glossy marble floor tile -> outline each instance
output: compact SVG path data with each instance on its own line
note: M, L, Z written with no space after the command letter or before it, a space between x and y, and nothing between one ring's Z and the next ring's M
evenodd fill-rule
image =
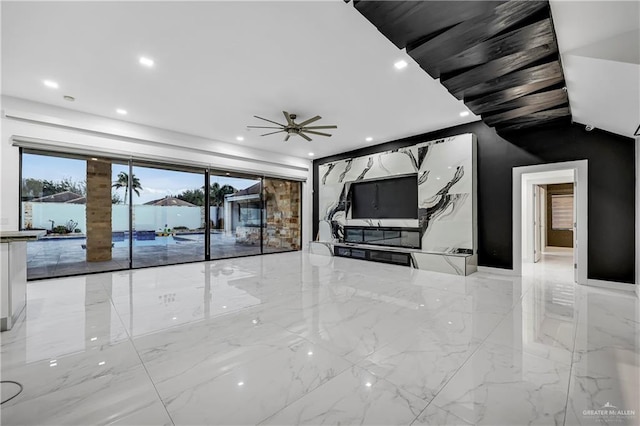
M261 424L276 425L309 424L363 424L402 425L411 423L426 406L427 402L405 391L365 370L358 367L352 367L324 385L296 401Z
M640 305L631 293L573 285L570 255L548 254L542 263L526 266L522 278L480 273L462 277L401 267L297 252L29 282L27 311L11 331L0 333L1 379L18 381L25 387L21 394L1 406L0 419L4 425L66 425L343 424L410 425L639 424L640 350ZM16 386L2 385L0 392L3 400L13 396Z
M491 425L502 424L563 424L566 395L570 373L570 366L534 356L515 349L485 343L480 348L456 374L433 400L433 404L448 411L470 423Z
M568 404L565 425L638 425L640 417L637 408L640 397L640 376L636 374L613 378L608 375L587 372L574 367L570 383Z

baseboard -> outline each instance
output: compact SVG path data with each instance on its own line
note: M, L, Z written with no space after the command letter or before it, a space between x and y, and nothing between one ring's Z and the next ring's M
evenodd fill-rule
M499 275L513 276L517 276L516 275L513 270L514 269L507 269L491 267L482 266L478 266L477 268L477 272L481 272Z
M609 281L593 279L587 279L587 285L596 287L612 289L618 290L635 292L637 286L633 284L628 283L624 283Z

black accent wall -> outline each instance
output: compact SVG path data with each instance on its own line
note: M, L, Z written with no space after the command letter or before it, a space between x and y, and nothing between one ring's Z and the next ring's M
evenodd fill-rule
M480 121L429 133L418 135L315 160L313 164L314 184L313 215L314 237L318 231L318 165L350 157L361 156L464 133L474 133L478 140L478 260L480 266L509 269L513 268L512 247L512 167L588 159L588 278L602 280L630 283L635 282L635 152L633 139L597 130L586 132L583 125L571 124L500 134Z

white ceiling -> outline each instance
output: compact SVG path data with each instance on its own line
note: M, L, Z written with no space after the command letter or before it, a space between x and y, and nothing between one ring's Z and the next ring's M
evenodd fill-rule
M607 131L631 137L640 124L640 4L639 0L621 1L581 1L551 0L550 3L568 91L573 120L586 125L591 125Z
M129 112L125 120L218 140L308 158L307 153L312 150L318 157L477 120L473 114L461 119L459 112L468 110L407 56L396 48L349 4L335 0L318 2L106 2L2 2L2 94L119 119L114 109L123 108ZM253 114L283 123L282 109L295 114L302 120L320 114L324 120L313 124L338 124L332 138L314 137L312 143L296 137L284 144L282 134L260 137L260 131L246 129L247 125L263 125ZM153 58L156 64L153 69L143 68L137 61L141 55ZM398 72L393 65L400 58L410 63L406 69ZM43 86L43 79L57 80L60 87L56 90ZM63 94L75 97L76 102L63 101ZM244 142L236 142L236 136L244 136ZM364 141L370 135L374 142Z

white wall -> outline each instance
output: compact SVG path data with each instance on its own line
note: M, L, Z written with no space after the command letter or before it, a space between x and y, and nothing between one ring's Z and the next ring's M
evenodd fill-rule
M51 219L55 222L54 226L65 226L71 220L77 222L76 228L79 228L83 233L86 232L86 204L46 203L37 202L31 203L32 213L32 227L38 229L51 229ZM22 219L22 227L26 226L24 216Z
M167 228L173 228L176 226L185 226L191 229L197 229L202 225L201 220L201 207L175 206L166 207L160 206L149 206L143 205L141 206L134 206L135 219L134 220L134 226L136 230L153 230L158 231Z
M311 161L222 142L79 112L16 98L2 96L2 127L0 145L0 178L1 182L0 211L0 230L18 230L19 222L19 148L12 145L16 139L42 149L98 155L100 154L123 158L143 158L170 164L189 164L223 170L247 172L308 181L303 187L303 209L304 213L302 234L304 247L311 238L311 204L312 198Z

